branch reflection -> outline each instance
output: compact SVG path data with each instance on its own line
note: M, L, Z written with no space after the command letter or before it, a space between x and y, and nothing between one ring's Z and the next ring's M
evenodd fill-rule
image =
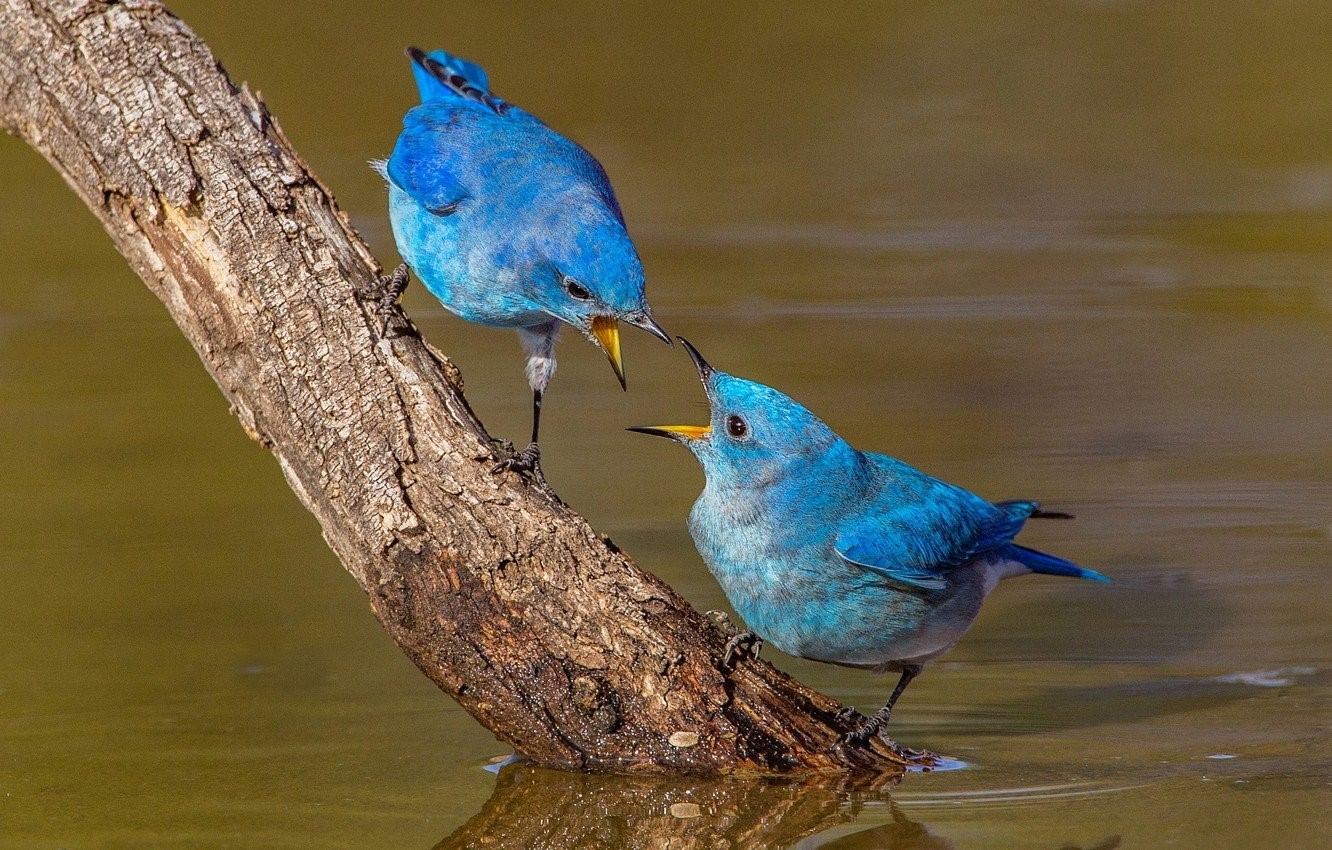
M874 827L874 845L853 842L854 836L842 836L832 847L946 848L951 846L905 818L890 802L882 779L798 781L754 777L702 778L591 775L548 770L517 764L501 770L493 793L479 813L436 846L436 850L483 847L498 850L547 850L570 848L652 848L730 850L791 847L801 840L856 820L868 802L890 806L893 823Z

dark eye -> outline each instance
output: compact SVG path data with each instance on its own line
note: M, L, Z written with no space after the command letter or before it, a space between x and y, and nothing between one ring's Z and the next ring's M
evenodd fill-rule
M562 280L567 293L575 299L582 301L591 300L592 296L587 289L572 278L566 276Z
M749 431L747 424L743 418L737 415L732 415L727 418L726 425L727 432L732 438L739 439L743 439L748 435Z

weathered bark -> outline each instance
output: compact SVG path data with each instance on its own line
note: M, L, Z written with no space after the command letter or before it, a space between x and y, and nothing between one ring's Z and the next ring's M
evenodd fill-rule
M766 663L745 663L729 678L718 671L722 635L662 582L645 573L574 513L511 475L492 477L493 443L464 400L457 370L422 341L403 315L394 317L409 332L380 339L377 309L358 294L372 290L379 267L327 191L298 156L257 96L233 84L198 37L157 3L147 0L0 0L0 123L44 155L99 218L117 247L165 306L198 353L249 434L273 452L293 490L320 522L326 540L368 595L372 609L392 638L429 677L500 738L534 761L548 765L642 771L811 771L847 769L898 770L900 762L883 748L835 748L837 703L796 683Z

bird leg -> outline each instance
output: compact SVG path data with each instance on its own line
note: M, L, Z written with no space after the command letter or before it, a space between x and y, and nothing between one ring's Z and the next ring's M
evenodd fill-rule
M863 745L876 736L880 737L894 749L907 756L919 756L916 751L902 749L883 733L890 719L893 707L908 685L922 670L921 665L908 665L903 667L901 675L898 682L884 706L853 729L840 736L839 742L847 744ZM839 718L852 719L851 714L844 710L838 714ZM849 711L854 714L854 708Z
M380 336L387 338L390 334L392 320L398 300L409 284L409 269L406 263L401 263L391 274L378 277L372 289L365 293L366 300L374 304L380 319Z
M724 648L722 664L722 669L726 671L733 670L739 660L746 657L758 659L763 643L763 639L751 630L740 631L726 612L713 610L706 613L724 633L730 636Z
M513 453L493 466L491 470L492 474L510 471L520 474L528 474L535 483L543 489L552 493L540 465L539 428L543 394L541 390L533 390L533 422L531 443L520 452Z

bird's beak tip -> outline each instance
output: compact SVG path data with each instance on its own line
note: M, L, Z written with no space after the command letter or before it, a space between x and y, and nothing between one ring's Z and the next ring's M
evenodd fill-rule
M699 374L701 380L706 384L709 380L715 371L711 365L704 359L695 346L682 336L678 336L677 338L691 358Z
M591 332L598 344L606 354L618 380L623 390L628 390L622 361L617 319L612 316L597 316L592 319L591 326Z
M673 425L663 425L659 426L633 426L626 429L627 431L679 441L689 441L704 438L712 432L709 426Z
M656 322L654 318L645 310L636 313L626 318L629 323L644 330L672 347L673 341L670 334Z

